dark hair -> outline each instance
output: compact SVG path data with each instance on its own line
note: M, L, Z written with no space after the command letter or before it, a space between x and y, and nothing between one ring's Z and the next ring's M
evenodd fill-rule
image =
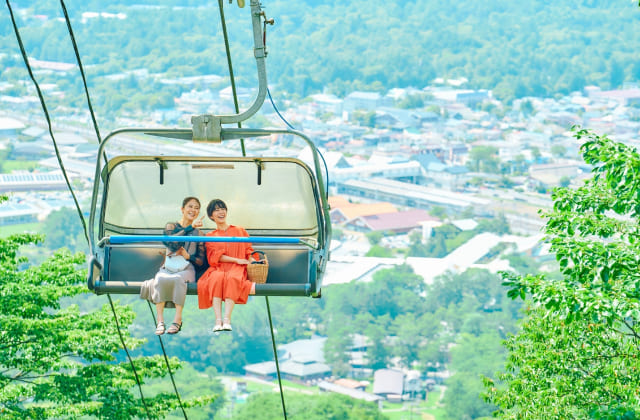
M209 202L209 203L207 207L207 215L210 217L216 209L223 209L227 210L227 206L226 206L225 202L220 199L214 199Z
M201 206L201 204L198 198L190 196L191 197L187 197L183 200L182 205L183 209L191 200L195 200L198 204L198 206Z

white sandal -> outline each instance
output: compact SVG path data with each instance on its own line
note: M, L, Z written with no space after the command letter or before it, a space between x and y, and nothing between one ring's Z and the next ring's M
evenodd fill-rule
M222 328L223 331L232 331L232 327L230 323L230 319L226 318L224 318L224 321L221 328Z

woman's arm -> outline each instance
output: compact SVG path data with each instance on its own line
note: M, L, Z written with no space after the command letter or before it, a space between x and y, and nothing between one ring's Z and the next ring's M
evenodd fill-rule
M196 267L201 267L205 263L206 253L205 246L204 242L192 242L187 244L188 250L183 247L180 248L176 253L182 256L189 261ZM201 232L197 229L195 229L196 231L193 236L201 236Z
M164 232L164 236L185 236L185 228L176 223L168 222L165 227ZM180 248L184 246L184 242L162 242L172 254L178 252Z
M246 265L251 263L251 261L247 259L236 258L228 256L223 254L219 259L220 262L229 262L238 264L242 265Z

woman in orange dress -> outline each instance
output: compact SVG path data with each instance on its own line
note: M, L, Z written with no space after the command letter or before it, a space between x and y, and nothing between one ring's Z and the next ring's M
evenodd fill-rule
M251 263L253 249L251 244L247 242L206 242L205 247L209 267L197 282L199 309L207 309L213 306L216 320L213 332L226 331L232 331L230 319L235 304L246 304L249 294L255 294L255 283L248 280L246 265ZM205 236L230 237L245 237L249 236L244 228L227 224L227 207L223 200L215 199L207 205L207 216L216 223L216 230L209 232ZM222 304L223 300L225 304L224 319L222 315Z

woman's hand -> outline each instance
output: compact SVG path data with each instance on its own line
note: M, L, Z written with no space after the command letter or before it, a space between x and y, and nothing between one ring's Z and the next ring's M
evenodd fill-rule
M201 219L197 219L192 222L191 226L194 228L199 228L203 226L203 222L204 214L203 216L199 218Z
M180 255L187 260L189 260L190 256L186 250L185 251L184 247L181 247L180 249L175 252L177 253L175 254Z
M251 260L245 259L237 259L237 264L244 265L246 265L251 264Z

